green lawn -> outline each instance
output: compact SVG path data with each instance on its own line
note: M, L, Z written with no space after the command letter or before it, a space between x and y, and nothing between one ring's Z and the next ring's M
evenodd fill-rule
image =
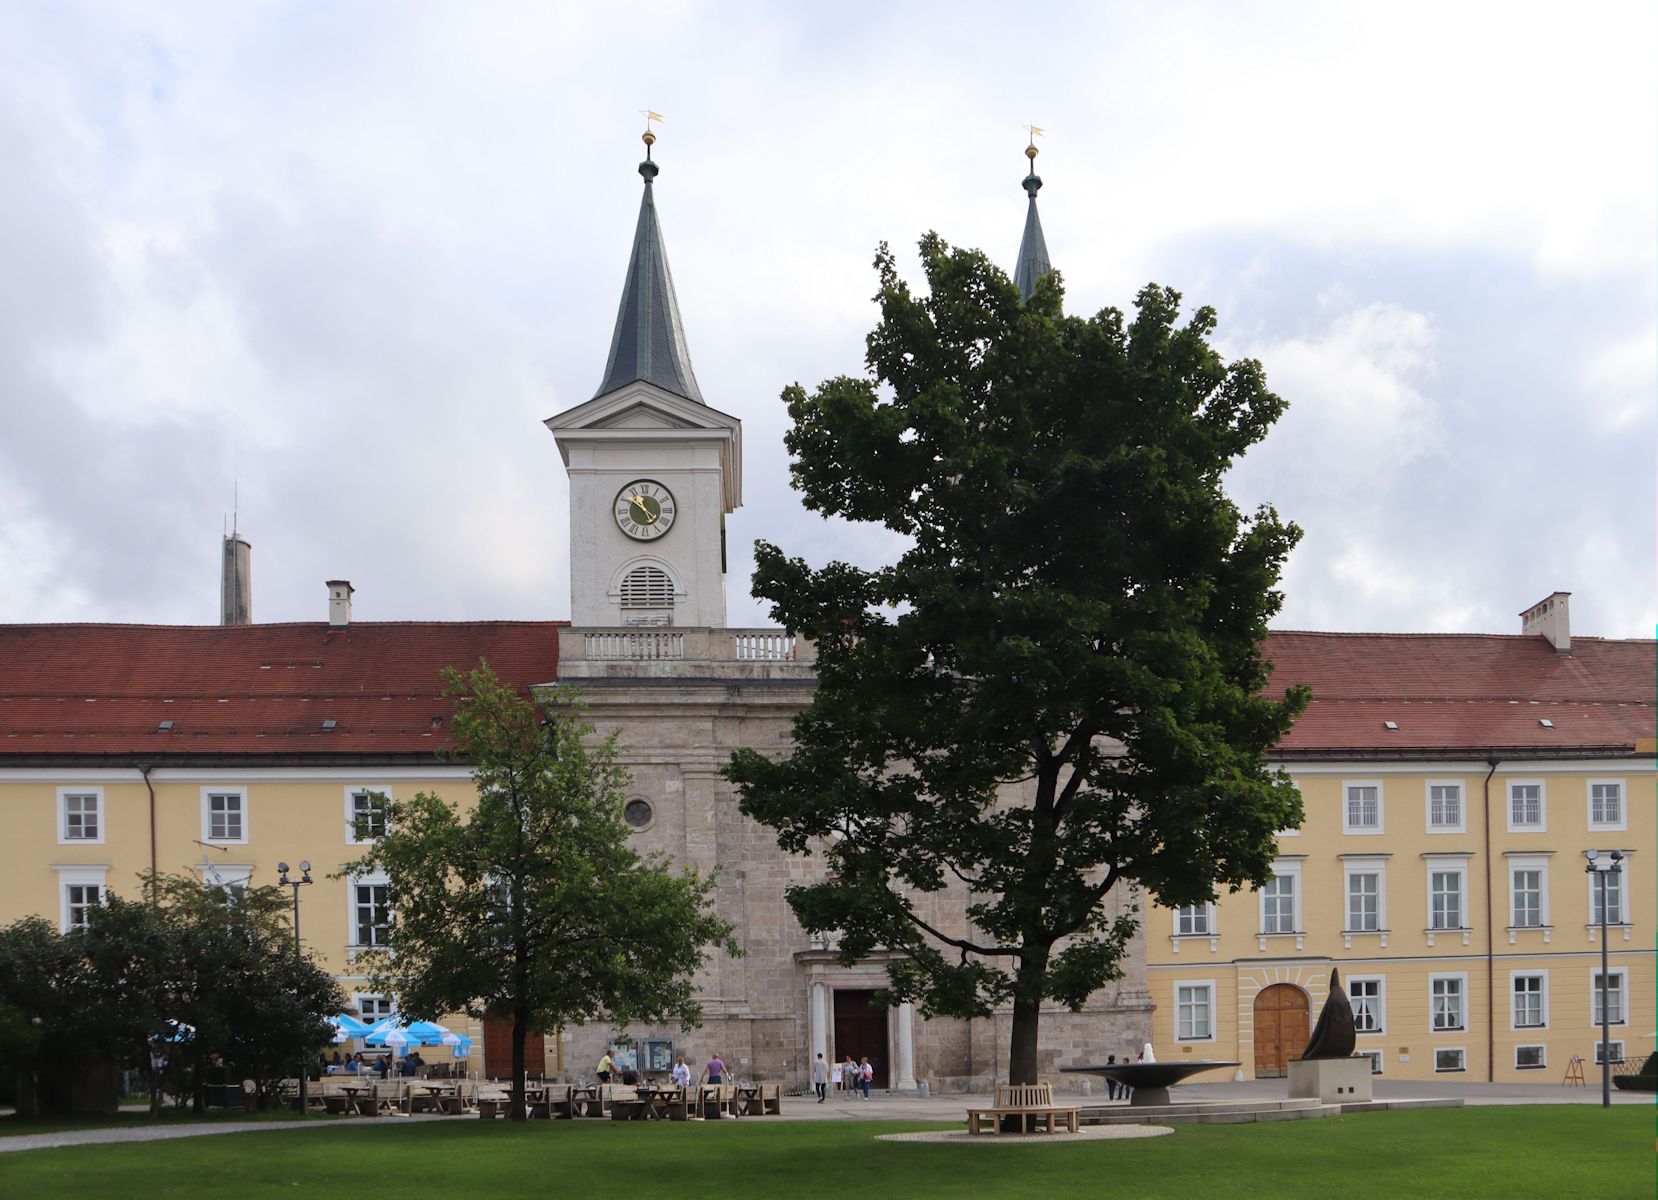
M1525 1106L1384 1113L1256 1126L1182 1127L1172 1136L1147 1140L1027 1147L896 1144L873 1141L876 1133L928 1127L909 1123L747 1121L701 1124L532 1123L461 1121L368 1129L343 1123L313 1132L273 1131L162 1142L0 1154L0 1197L27 1198L238 1197L547 1197L727 1197L786 1198L875 1194L878 1200L944 1197L1120 1197L1124 1200L1373 1197L1586 1197L1594 1200L1649 1199L1655 1194L1653 1112L1635 1107Z

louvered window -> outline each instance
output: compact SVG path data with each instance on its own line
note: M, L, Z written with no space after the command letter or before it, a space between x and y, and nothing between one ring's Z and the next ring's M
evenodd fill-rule
M664 570L650 566L641 566L629 571L621 583L620 596L621 609L645 609L672 608L674 600L674 591L671 578Z

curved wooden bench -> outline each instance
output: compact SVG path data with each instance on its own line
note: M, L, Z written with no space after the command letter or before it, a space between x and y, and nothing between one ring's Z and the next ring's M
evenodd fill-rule
M1055 1106L1052 1101L1051 1084L997 1085L995 1107L986 1109L971 1109L967 1112L969 1134L1013 1132L1024 1134L1039 1131L1050 1134L1057 1133L1062 1122L1067 1133L1078 1131L1079 1109L1075 1107Z

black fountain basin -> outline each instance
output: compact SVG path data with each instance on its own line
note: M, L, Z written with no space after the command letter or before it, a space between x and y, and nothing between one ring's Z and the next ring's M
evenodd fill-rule
M1165 1105L1170 1103L1169 1088L1190 1076L1215 1069L1239 1067L1241 1063L1234 1061L1196 1060L1198 1061L1099 1064L1062 1067L1061 1072L1099 1075L1132 1088L1130 1099L1131 1106Z

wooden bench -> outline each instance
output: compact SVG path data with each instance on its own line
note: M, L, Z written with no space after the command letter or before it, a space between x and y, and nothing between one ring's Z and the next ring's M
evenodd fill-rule
M1078 1132L1079 1108L1053 1105L1050 1084L997 1085L995 1107L987 1109L969 1109L968 1114L968 1130L970 1134L1014 1132L1022 1134L1040 1131L1050 1134L1057 1132L1062 1122L1067 1132Z

